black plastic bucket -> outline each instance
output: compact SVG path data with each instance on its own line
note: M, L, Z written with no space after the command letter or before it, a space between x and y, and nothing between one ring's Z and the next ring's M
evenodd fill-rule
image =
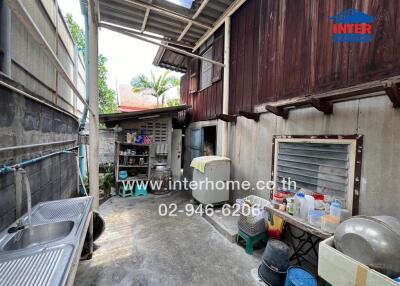
M267 265L270 269L279 272L286 272L289 266L290 252L290 247L285 243L281 241L272 239L268 241L268 242L262 257L263 264Z
M260 264L258 271L259 276L267 285L272 286L283 286L285 282L286 276L286 272L281 272L270 269L268 266L263 263Z

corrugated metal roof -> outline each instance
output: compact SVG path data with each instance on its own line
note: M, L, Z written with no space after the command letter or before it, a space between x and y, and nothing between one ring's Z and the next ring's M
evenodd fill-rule
M167 49L163 47L160 47L154 59L153 64L153 65L158 66L175 71L185 73L187 70L188 61L186 56L173 51Z
M213 24L235 0L212 0L207 3L194 20L193 17L200 6L203 0L194 0L191 10L167 1L157 0L100 0L100 18L102 22L106 22L125 27L135 29L139 31L155 33L163 36L167 39L177 41L179 37L189 23L193 23L179 42L185 43L193 46L209 28L212 28ZM147 13L149 17L145 17ZM144 20L147 23L143 24Z
M120 113L104 114L99 114L99 119L100 123L105 123L109 126L120 121L126 120L139 119L147 117L161 115L175 115L179 112L190 108L190 105L179 105L181 106L167 107L159 108L143 110L139 111L127 112Z

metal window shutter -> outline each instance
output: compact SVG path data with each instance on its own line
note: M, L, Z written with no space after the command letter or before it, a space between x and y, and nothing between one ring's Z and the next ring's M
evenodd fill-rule
M278 145L277 168L278 185L282 186L281 180L289 178L296 182L297 188L304 188L315 192L343 198L346 198L346 194L348 189L348 173L350 153L349 145L345 144L305 143L280 142Z
M144 135L149 135L153 136L154 142L158 143L163 142L168 142L168 126L166 122L146 122L148 123L143 123L139 128L131 129L138 134L142 133L143 131Z

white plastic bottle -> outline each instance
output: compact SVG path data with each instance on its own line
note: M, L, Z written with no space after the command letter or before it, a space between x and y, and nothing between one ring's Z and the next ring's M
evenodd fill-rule
M309 195L305 195L305 199L307 204L307 218L309 212L314 210L315 206L315 200L313 196Z
M304 193L300 193L300 192L295 195L294 204L294 210L293 215L300 218L305 220L307 216L307 212L308 208L307 209L307 204Z
M338 200L334 200L331 204L330 209L330 215L334 216L335 217L340 221L341 217L341 205L339 201Z

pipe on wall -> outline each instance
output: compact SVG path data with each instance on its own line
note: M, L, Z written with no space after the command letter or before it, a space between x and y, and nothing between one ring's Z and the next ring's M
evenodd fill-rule
M229 114L229 77L230 45L230 39L231 21L231 17L229 16L225 19L224 50L224 61L225 67L224 65L223 84L223 103L222 108L223 114ZM228 137L229 136L228 131L228 122L223 121L222 126L222 156L228 156Z
M0 71L11 78L11 13L6 0L0 0Z
M20 168L24 168L25 167L33 164L51 157L62 154L72 154L76 155L77 154L71 150L73 150L77 148L77 146L64 150L55 152L45 155L18 163L13 165L3 166L0 169L0 175L11 173L15 171Z

